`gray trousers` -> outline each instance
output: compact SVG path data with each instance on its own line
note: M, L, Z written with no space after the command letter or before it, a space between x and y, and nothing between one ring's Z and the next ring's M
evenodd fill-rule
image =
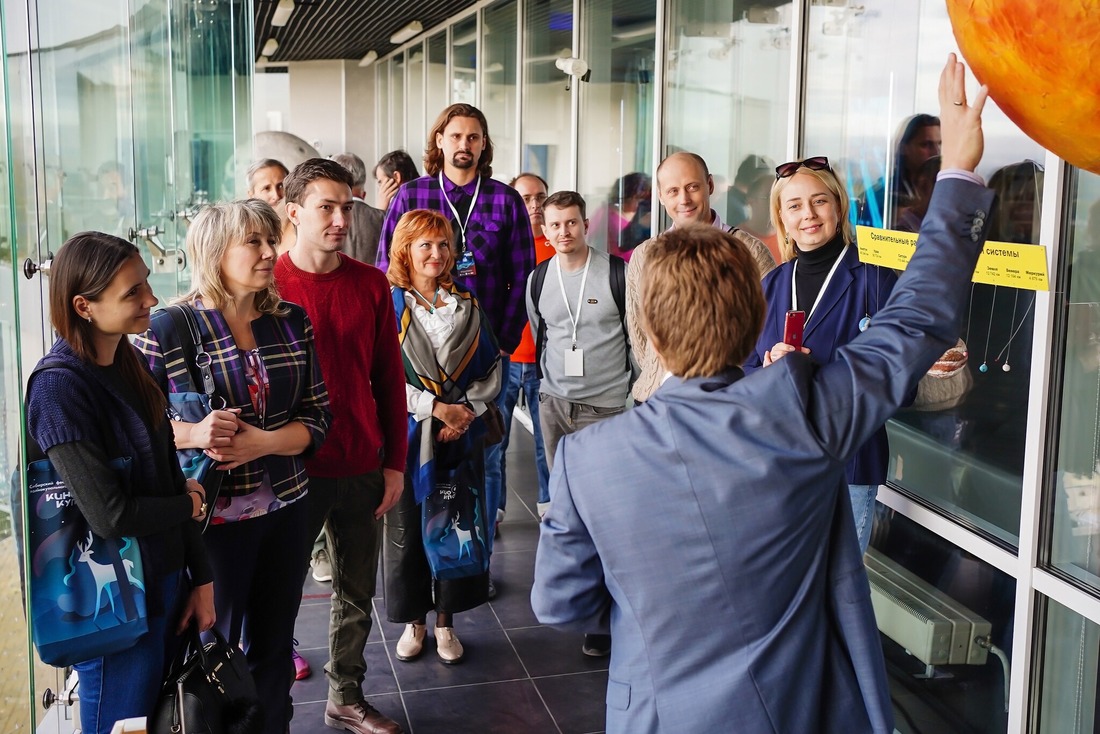
M372 625L371 614L377 579L382 523L373 516L385 495L381 470L355 476L339 478L309 477L309 523L305 537L311 542L323 528L333 575L329 632L329 660L325 666L330 700L338 704L353 704L363 700L362 684L366 673L364 650ZM309 564L309 547L303 549L303 562Z
M625 406L610 408L597 407L582 403L570 401L540 392L539 397L539 414L545 447L548 468L552 469L558 443L563 436L574 433L588 426L624 412Z

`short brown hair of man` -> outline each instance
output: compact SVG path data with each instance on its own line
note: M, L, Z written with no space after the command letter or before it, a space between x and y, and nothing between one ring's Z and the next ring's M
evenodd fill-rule
M283 181L285 200L290 203L303 204L305 191L309 184L317 180L329 180L345 184L351 189L354 184L352 174L342 165L333 160L318 158L311 158L296 166Z
M586 208L586 202L580 194L574 191L558 191L547 198L543 203L543 209L549 208L564 209L575 206L579 209L582 219L587 219Z
M486 118L480 110L472 105L457 102L444 109L436 120L428 134L424 154L425 173L430 176L436 176L444 169L444 154L436 142L437 135L441 135L451 120L457 117L468 117L477 120L481 127L484 140L484 147L477 165L478 174L482 177L487 178L492 176L493 147Z
M729 233L704 224L673 228L659 236L648 249L642 277L641 294L643 325L665 368L676 375L685 378L713 376L742 365L754 348L763 326L766 310L766 302L761 288L759 271L751 252Z
M447 246L443 273L438 279L438 286L448 290L453 283L451 273L454 263L454 254L451 247L453 240L453 229L449 219L438 212L423 209L409 211L402 215L395 228L392 239L389 264L386 275L392 286L408 290L411 286L411 249L414 243L430 237L436 237L446 242Z

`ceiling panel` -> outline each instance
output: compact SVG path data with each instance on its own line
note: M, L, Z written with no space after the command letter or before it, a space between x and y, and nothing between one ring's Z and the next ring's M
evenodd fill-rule
M475 4L474 0L295 0L295 7L286 26L280 28L271 26L271 20L277 5L277 0L255 0L255 56L259 59L261 50L268 39L273 37L278 43L278 51L270 58L272 62L300 61L326 59L359 59L371 49L383 56L395 48L389 41L390 35L415 19L428 30Z

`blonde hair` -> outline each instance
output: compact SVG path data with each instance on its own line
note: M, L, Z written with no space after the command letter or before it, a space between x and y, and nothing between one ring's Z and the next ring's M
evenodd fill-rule
M803 174L813 177L820 181L832 195L837 209L838 227L845 241L849 243L855 241L855 232L849 217L849 198L845 188L831 168L818 170L801 167L791 176L777 179L772 186L770 197L771 220L776 233L784 261L792 260L795 255L794 246L791 242L781 216L781 194L794 175Z
M452 281L451 271L455 262L452 248L453 230L450 221L440 213L424 209L407 211L397 223L391 241L390 260L386 274L391 285L408 290L411 286L411 247L417 241L432 235L436 235L445 240L447 244L443 273L438 279L438 286L445 289L450 289Z
M232 244L243 243L250 233L256 232L265 238L274 237L277 243L281 236L281 223L274 209L265 202L257 199L210 204L199 213L189 227L186 240L188 255L192 264L192 288L174 302L189 302L201 298L205 307L221 310L231 302L231 297L226 289L222 278L221 265L225 253ZM290 311L282 302L273 282L268 288L255 294L255 306L262 314L284 315Z
M666 368L674 374L686 378L715 375L743 364L754 348L764 324L766 304L760 282L759 270L750 251L734 235L707 225L694 224L672 229L659 236L648 249L642 277L641 310L645 329Z

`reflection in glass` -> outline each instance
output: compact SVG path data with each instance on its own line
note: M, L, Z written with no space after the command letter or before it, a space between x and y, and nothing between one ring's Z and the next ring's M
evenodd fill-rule
M483 83L481 108L490 126L494 151L493 169L495 178L506 182L516 175L518 135L517 124L518 87L516 63L517 23L517 5L515 0L502 0L482 10L482 42L483 58L482 75Z
M790 74L790 27L793 2L765 8L749 0L731 2L677 0L671 4L670 23L672 34L667 59L665 122L666 155L682 149L698 153L706 160L716 184L710 203L728 225L744 228L770 245L776 242L769 222L767 201L758 192L773 183L775 161L784 160Z
M938 111L938 80L944 58L955 49L945 4L932 0L910 3L870 0L858 8L813 4L809 8L804 151L807 155L827 155L846 183L853 203L852 220L918 229L938 170L939 128L932 115ZM962 333L969 362L955 382L924 378L913 407L902 410L888 425L891 450L889 481L1011 546L1018 543L1034 312L1034 292L975 284ZM1023 135L991 102L983 113L986 147L979 173L1001 194L1000 213L990 223L990 240L1036 243L1038 238L1043 179L1041 168L1029 161L1042 158L1043 149Z
M573 0L525 0L524 57L524 74L525 84L522 116L523 154L520 164L521 170L536 173L549 183L551 191L568 188L570 179L570 142L565 132L572 128L570 94L566 87L566 78L554 65L556 58L572 56Z
M477 18L475 14L452 26L451 59L453 76L451 102L477 105L476 73L477 55Z
M1065 341L1061 385L1061 396L1054 494L1054 527L1051 560L1055 566L1095 586L1100 586L1100 430L1100 177L1080 171L1073 177L1070 192L1073 213L1067 235L1070 265L1063 312Z
M1055 601L1047 599L1046 630L1043 642L1043 660L1037 731L1041 734L1090 734L1098 730L1097 705L1100 689L1100 626L1082 617Z
M651 228L650 204L639 205L630 191L624 191L622 184L628 174L648 175L656 167L652 159L653 77L656 0L585 0L582 5L582 37L580 57L588 63L591 77L580 82L580 119L584 121L579 142L578 188L593 212L603 203L613 207L626 203L634 208L627 221L635 221L644 232ZM610 242L595 242L596 247L609 248Z
M867 563L879 630L890 631L881 635L897 731L903 734L924 734L930 732L966 732L976 734L1003 734L1007 727L1008 664L1013 648L1013 617L1016 581L900 514L879 505ZM966 635L955 652L948 652L945 645L931 645L918 651L913 631L925 625L927 629L949 629ZM963 662L929 664L917 655L950 659ZM910 607L890 601L891 596L903 602L911 601ZM904 635L911 650L890 635L900 638Z

